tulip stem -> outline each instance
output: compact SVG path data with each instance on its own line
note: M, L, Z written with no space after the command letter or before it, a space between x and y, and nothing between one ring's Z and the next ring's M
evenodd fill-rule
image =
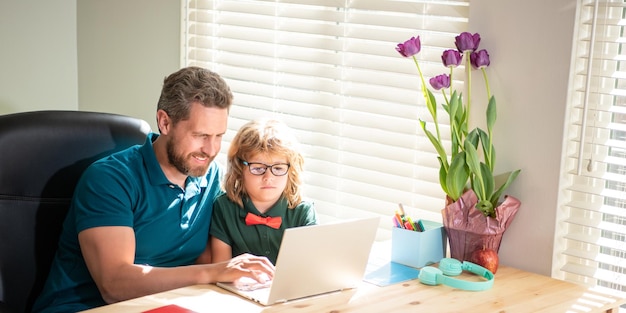
M414 56L412 57L417 68L422 85L422 89L424 89L426 87L425 80L418 62L417 58Z
M489 121L487 127L489 141L488 144L488 152L485 158L485 160L490 169L493 171L493 170L495 166L495 160L493 160L493 140L492 135L493 131L491 127ZM487 96L487 100L488 106L491 99L491 95L490 86L488 79L487 74L485 67L481 67L481 69L484 79L486 88Z
M437 140L441 143L441 137L438 123L436 103L431 103L428 91L423 74L420 67L417 59L414 54L413 59L418 71L422 86L422 93L425 99L428 108L432 116L436 131Z
M487 76L486 69L485 71L485 67L481 67L481 69L484 79L486 85L487 97L487 103L488 103L491 97L490 86Z
M464 57L466 62L465 67L466 75L467 79L466 84L467 103L466 112L466 128L464 132L466 135L470 128L471 130L469 123L470 119L471 97L471 72L470 51L465 51L463 57Z
M450 67L449 82L449 91L450 95L452 95L453 89L452 84L453 86L453 72L454 68L452 67ZM445 98L445 94L444 92L444 96L447 105L449 105L449 101ZM444 90L446 89L441 89Z

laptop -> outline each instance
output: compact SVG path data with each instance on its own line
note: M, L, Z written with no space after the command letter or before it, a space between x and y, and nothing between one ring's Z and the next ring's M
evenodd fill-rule
M239 283L217 283L218 286L248 299L267 306L273 304L357 287L363 279L368 261L371 248L375 239L380 217L340 221L324 224L290 228L286 229L281 244L275 267L274 277L270 284L263 286L250 279L255 283L248 285Z

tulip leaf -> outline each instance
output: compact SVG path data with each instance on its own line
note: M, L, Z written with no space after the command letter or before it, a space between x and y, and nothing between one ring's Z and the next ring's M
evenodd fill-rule
M516 178L520 172L522 170L518 169L509 174L509 175L505 183L501 185L491 197L490 201L497 204L499 201L500 197L502 194Z
M496 110L496 103L495 96L491 96L487 107L486 116L487 130L488 128L489 133L491 133L495 124L497 115Z
M493 174L491 170L485 163L481 162L480 164L481 168L481 173L484 191L484 197L480 200L484 200L489 201L493 192L495 187L494 186L495 184Z
M495 148L492 143L488 134L483 130L479 128L474 129L479 135L485 161L486 165L487 164L491 171L493 171L493 166L495 163Z
M445 111L449 114L450 114L449 111L450 113L449 109L449 105L448 105L444 103L441 104Z
M485 193L484 190L483 185L478 178L479 176L477 175L473 176L471 187L472 185L472 189L475 193L478 199L479 200L483 198Z
M450 103L450 120L451 124L455 126L456 129L455 132L460 139L462 135L467 133L466 113L462 101L462 95L454 91L451 96Z
M479 199L485 199L486 197L484 185L483 176L481 173L481 167L479 158L478 153L476 149L470 140L466 140L464 145L466 156L466 162L470 171L474 178L472 182L474 191ZM470 139L469 137L466 139Z
M478 146L480 138L478 133L479 129L477 128L468 133L465 141L469 141L475 149L478 149Z
M465 152L461 152L452 158L450 166L447 177L446 184L449 196L454 199L458 199L462 194L467 184L467 181L469 177L469 171L466 165Z
M453 150L451 152L451 157L453 157L457 154L463 150L460 149L454 149L456 147L460 147L459 140L460 140L457 136L453 134L451 138L451 147Z
M458 198L454 198L450 193L448 190L447 185L447 175L446 166L444 166L443 162L441 158L442 157L437 157L438 160L440 164L439 173L439 177L440 185L445 194L451 197L454 201L458 200Z
M439 156L443 161L443 166L445 167L446 173L448 169L447 156L446 152L442 145L437 139L426 127L426 122L422 120L420 120L420 124L424 132L427 136L435 148Z
M463 136L464 134L462 124L458 121L463 118L463 106L461 100L455 90L451 97L449 110L450 120L452 148L451 153L453 158L462 148Z
M456 114L455 122L458 126L457 127L459 128L459 132L465 136L468 132L468 116L469 112L466 110L465 106L462 105L463 101L462 94L459 94L457 100L461 105L458 106L458 111Z
M433 119L434 123L437 123L437 103L435 98L431 91L428 89L426 89L426 93L424 95L426 102L427 107Z
M450 101L449 109L448 112L451 124L455 124L454 122L456 119L457 114L458 110L462 105L460 101L456 91L454 91L451 96Z
M476 175L480 176L480 163L477 150L476 149L472 142L471 141L469 136L465 141L464 147L465 149L466 154L467 164L471 172Z

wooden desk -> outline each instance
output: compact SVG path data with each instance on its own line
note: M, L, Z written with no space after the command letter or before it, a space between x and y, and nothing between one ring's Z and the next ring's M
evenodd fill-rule
M579 285L501 265L496 273L493 287L485 291L474 292L455 289L444 285L428 286L414 280L382 287L365 282L355 289L321 295L266 307L244 299L213 285L198 285L173 290L85 311L91 313L122 312L139 312L171 304L175 304L199 312L261 312L266 313L283 312L314 313L325 312L342 313L353 312L357 313L404 312L478 312L482 313L545 312L609 312L618 313L620 305L626 303L626 298L611 295ZM463 272L462 279L479 279L475 275Z

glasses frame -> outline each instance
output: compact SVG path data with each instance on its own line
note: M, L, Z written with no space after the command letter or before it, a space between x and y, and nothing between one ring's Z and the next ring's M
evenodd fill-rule
M241 159L242 164L243 164L248 167L249 171L252 175L259 176L265 175L265 172L266 174L268 167L273 176L283 176L287 175L289 171L290 165L289 163L278 163L270 165L258 162L249 162L242 160ZM287 171L286 169L285 173L279 175L274 172L274 166L287 166ZM263 172L258 174L253 172L251 167L250 166L255 164L259 165L263 165L265 167L260 167L258 168L263 168Z

